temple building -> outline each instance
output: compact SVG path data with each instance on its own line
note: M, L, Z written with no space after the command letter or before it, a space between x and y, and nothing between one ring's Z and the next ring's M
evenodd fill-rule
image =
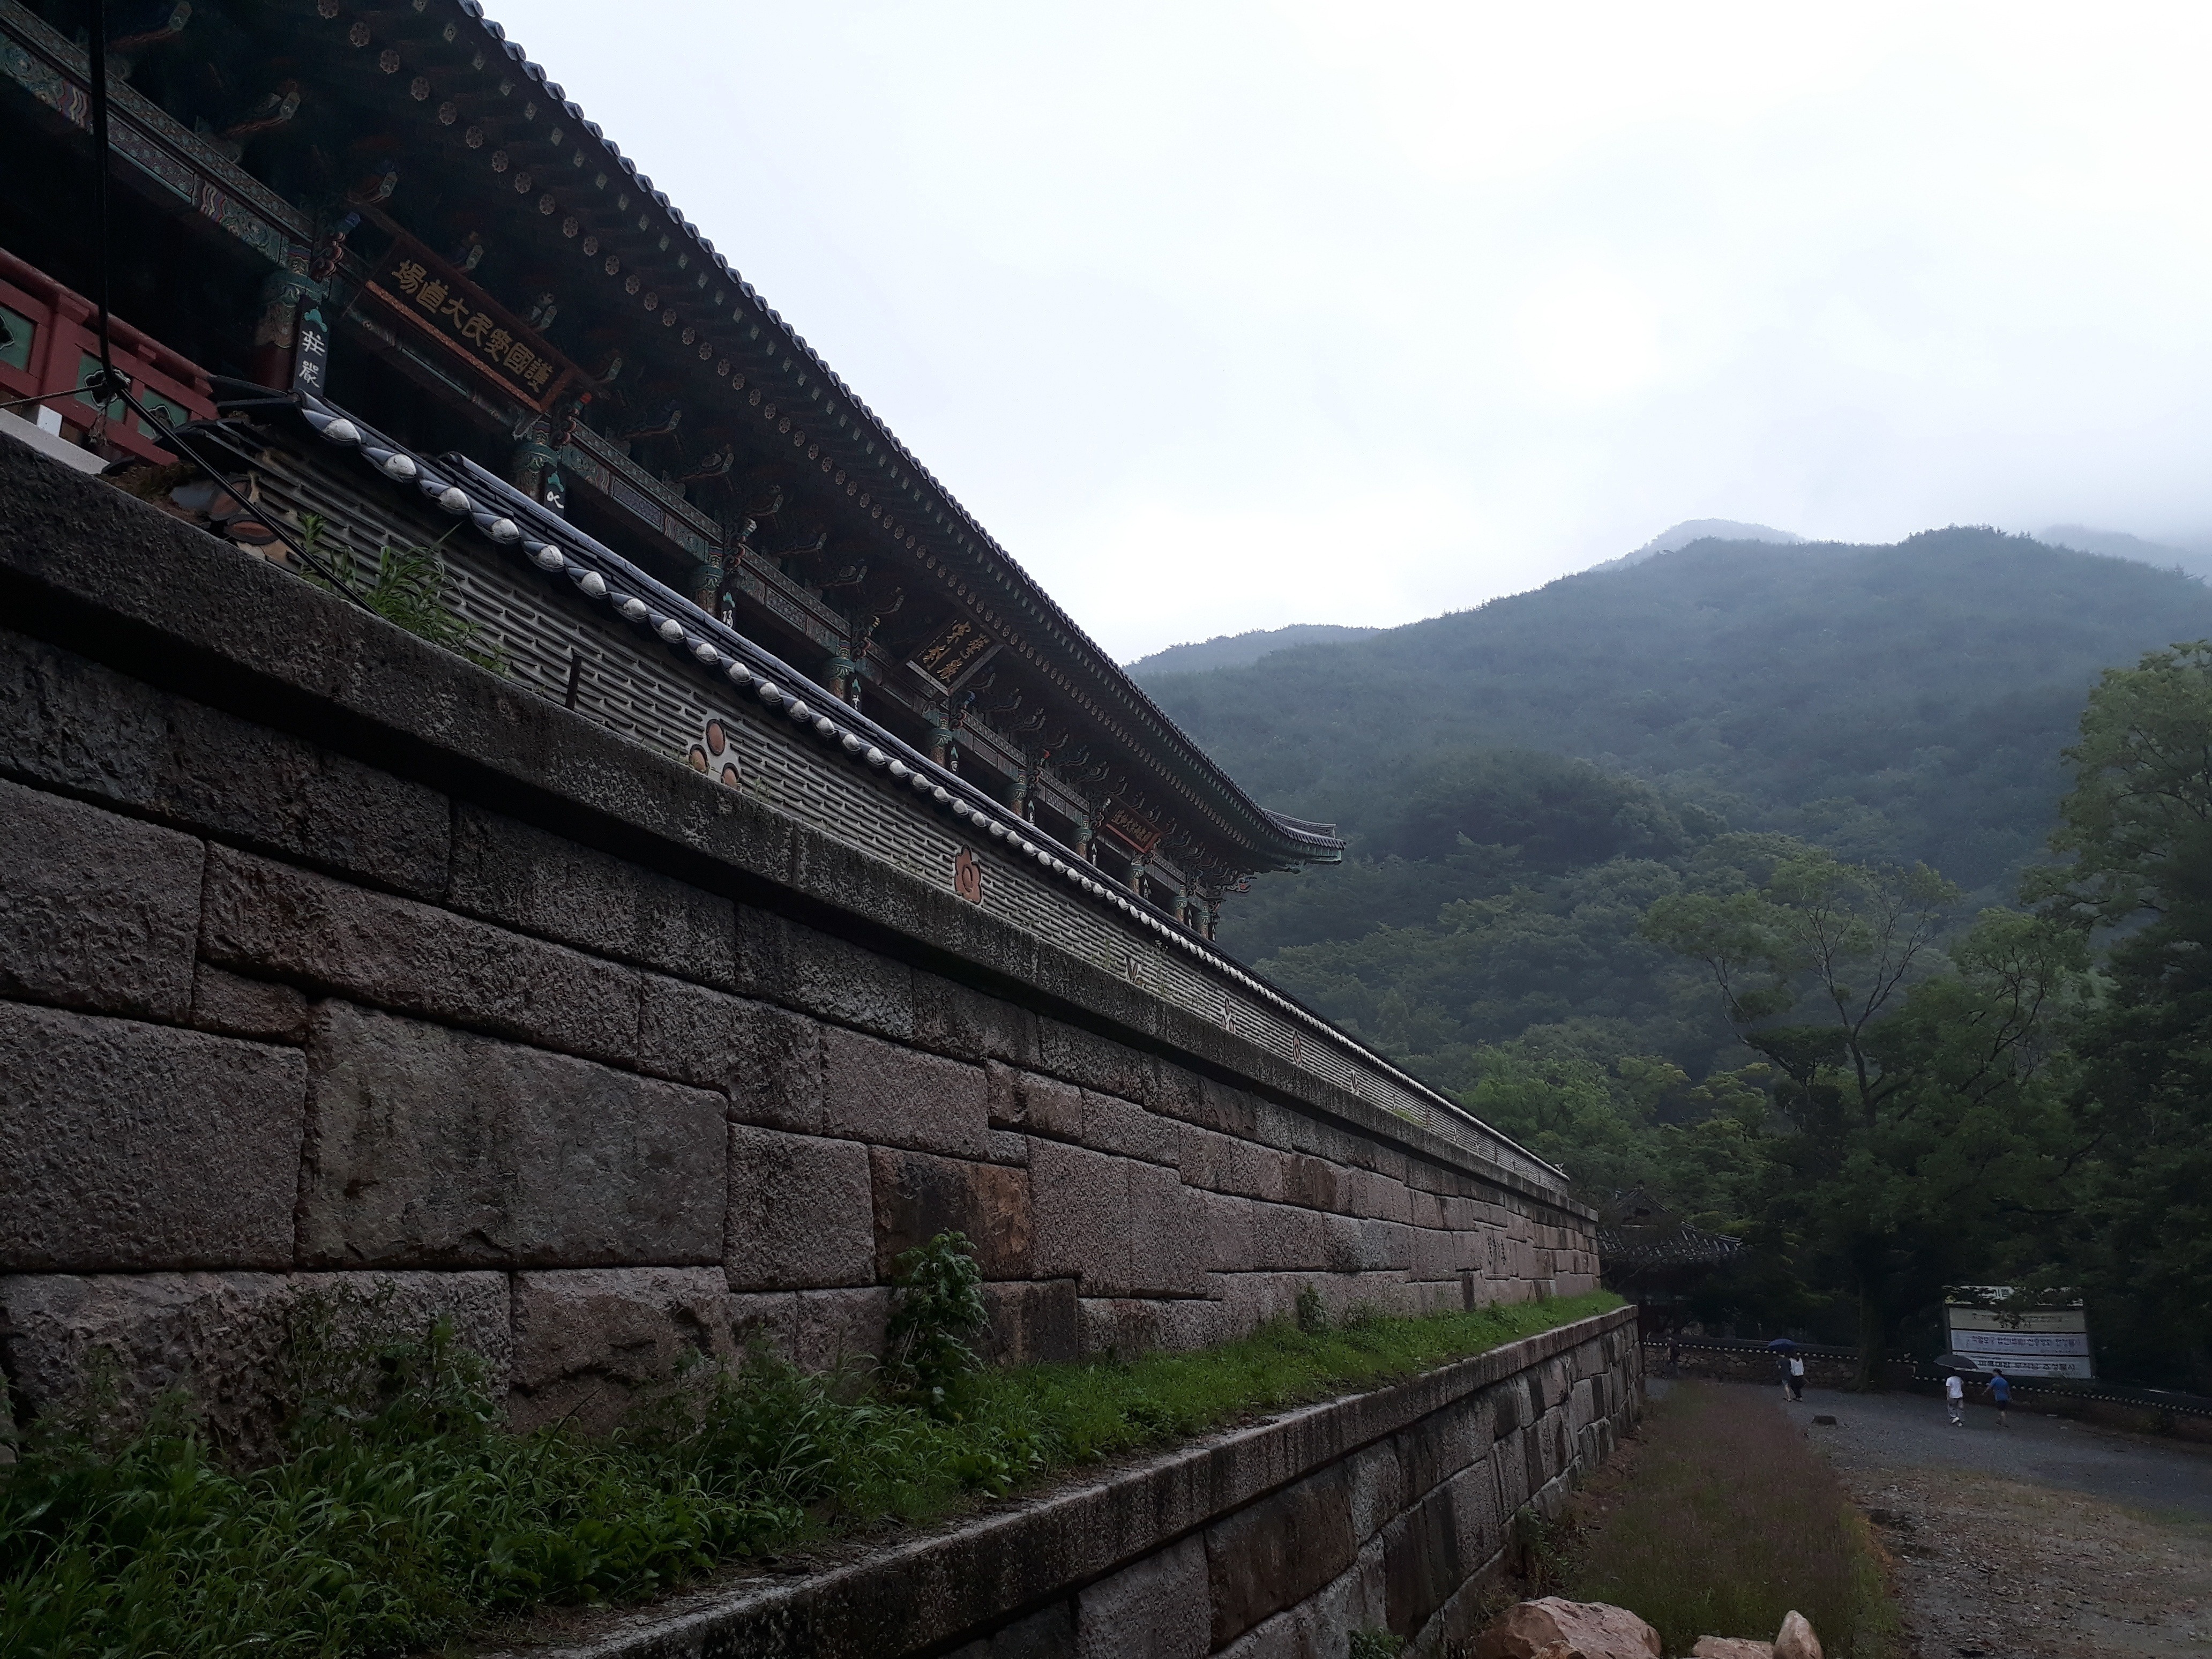
M1206 757L1036 584L633 162L470 0L116 0L107 12L112 196L106 264L117 360L152 419L78 393L98 364L92 300L101 281L83 6L76 0L0 0L0 142L10 161L0 206L0 400L149 499L300 569L326 562L373 584L385 550L435 548L475 648L519 681L744 788L775 789L717 711L659 683L720 655L724 698L767 682L820 714L835 706L960 782L956 792L1185 929L1211 937L1224 896L1252 873L1340 858L1334 829L1266 811ZM232 489L168 474L164 421L221 451ZM641 673L622 620L632 615L673 643L658 673Z
M1565 1194L1561 1174L1238 963L1212 943L1223 901L1257 873L1341 860L1335 829L1265 809L1212 762L1042 590L645 174L470 0L108 0L102 106L81 0L0 0L0 437L27 443L466 654L525 690L684 764L891 869L939 886L1308 1076L1443 1137L1540 1192ZM113 367L128 390L99 380L102 295ZM95 134L105 107L108 161L104 221Z

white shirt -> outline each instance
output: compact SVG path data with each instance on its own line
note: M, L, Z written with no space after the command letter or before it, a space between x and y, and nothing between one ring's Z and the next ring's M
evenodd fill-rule
M1963 1382L1955 1373L1947 1376L1945 1383L1945 1395L1948 1401L1956 1402L1963 1400Z

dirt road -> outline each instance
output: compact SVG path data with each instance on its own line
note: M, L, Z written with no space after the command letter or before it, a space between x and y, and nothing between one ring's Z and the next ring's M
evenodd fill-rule
M2212 1450L2019 1413L2001 1431L1990 1407L1970 1405L1965 1429L1949 1427L1940 1400L1910 1395L1863 1396L1809 1389L1804 1402L1784 1407L1831 1458L1869 1515L1894 1559L1917 1659L2118 1659L2122 1656L2212 1656ZM1818 1414L1835 1416L1835 1426L1814 1425Z

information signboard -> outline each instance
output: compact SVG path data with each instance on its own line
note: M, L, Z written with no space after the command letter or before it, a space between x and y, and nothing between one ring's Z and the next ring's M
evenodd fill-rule
M2091 1378L2094 1375L2085 1309L2080 1298L2060 1292L2029 1297L2009 1286L1962 1286L1948 1291L1944 1309L1948 1350L1984 1370L2001 1370L2008 1376Z

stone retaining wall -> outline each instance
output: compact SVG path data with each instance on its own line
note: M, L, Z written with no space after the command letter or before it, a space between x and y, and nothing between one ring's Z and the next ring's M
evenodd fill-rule
M1287 1413L985 1516L811 1575L753 1579L606 1619L598 1634L529 1652L568 1659L890 1659L927 1654L961 1659L1341 1659L1353 1632L1390 1632L1407 1639L1408 1659L1430 1659L1475 1632L1509 1557L1512 1517L1525 1507L1548 1516L1640 1417L1644 1393L1632 1309L1547 1332L1401 1385Z
M14 446L0 443L0 1357L19 1410L50 1407L104 1347L132 1393L189 1382L224 1432L254 1439L284 1311L305 1292L379 1289L409 1312L447 1311L493 1362L519 1421L605 1417L688 1348L720 1356L754 1329L811 1367L876 1349L897 1251L953 1226L980 1242L999 1356L1018 1359L1215 1341L1284 1310L1310 1281L1330 1304L1410 1312L1595 1286L1590 1212L965 902L356 611L267 564ZM885 784L884 813L919 810Z

